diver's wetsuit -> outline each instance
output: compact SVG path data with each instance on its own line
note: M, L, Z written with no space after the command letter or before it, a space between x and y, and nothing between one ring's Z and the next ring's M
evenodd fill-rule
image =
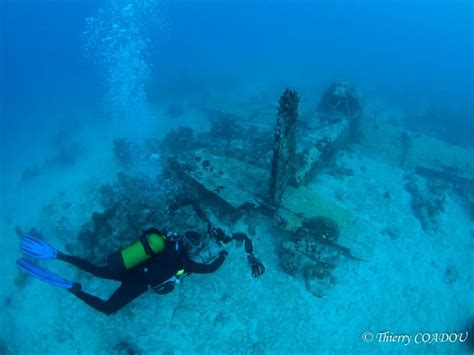
M58 253L58 258L98 277L123 282L120 286L106 302L98 297L82 291L80 286L73 287L70 291L87 304L99 311L108 315L112 314L122 308L149 289L160 285L173 277L180 270L184 270L185 274L196 273L214 273L223 263L226 257L222 254L209 264L198 263L190 259L185 247L176 248L176 242L166 240L164 251L159 254L154 256L146 262L121 275L114 271L108 266L97 266L86 260L78 257L67 255L62 253Z

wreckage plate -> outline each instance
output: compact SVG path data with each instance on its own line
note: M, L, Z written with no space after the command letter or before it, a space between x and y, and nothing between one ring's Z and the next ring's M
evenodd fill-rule
M185 174L206 190L221 199L234 208L238 209L249 205L257 207L260 205L260 199L268 193L269 171L251 165L232 158L219 156L212 154L205 149L201 149L188 156L179 158L180 162L186 166Z
M349 249L352 256L359 259L369 260L372 253L374 239L369 234L370 229L364 221L360 220L349 211L331 199L325 196L310 185L297 188L288 187L285 192L280 206L277 210L275 216L275 222L282 229L293 232L302 226L303 220L318 217L325 217L330 218L336 222L340 229L340 235L336 246Z

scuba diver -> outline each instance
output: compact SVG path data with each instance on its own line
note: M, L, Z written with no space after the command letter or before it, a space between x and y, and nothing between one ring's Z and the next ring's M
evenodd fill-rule
M27 256L39 259L57 259L68 263L97 277L121 282L121 284L107 301L83 291L80 283L67 280L26 258L17 259L17 265L32 276L54 286L65 289L95 309L107 315L113 314L150 289L160 294L166 294L172 291L183 277L193 273L197 274L214 273L223 264L228 253L224 249L209 263L199 263L191 259L189 252L193 246L192 240L200 235L195 232L186 232L183 237L175 233L165 233L153 228L144 231L139 239L123 249L109 255L107 266L98 266L87 260L60 252L43 240L35 236L23 234L21 242L21 251ZM251 239L243 233L235 233L230 237L220 228L216 228L208 224L208 235L221 246L233 240L242 241L254 277L262 275L265 270L263 265L253 254L253 247Z

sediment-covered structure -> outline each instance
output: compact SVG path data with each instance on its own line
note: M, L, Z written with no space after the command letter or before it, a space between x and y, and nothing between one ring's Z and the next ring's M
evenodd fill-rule
M296 171L296 127L298 115L298 108L299 98L297 92L286 89L280 99L275 130L274 139L273 155L271 171L270 186L270 199L273 204L277 204L280 202L286 186L294 179L294 175Z
M324 296L336 281L332 274L342 260L370 260L374 241L368 224L316 183L319 172L333 170L339 152L358 139L358 149L365 154L375 155L406 170L405 190L412 195L412 208L426 234L436 231L437 218L444 212L447 188L454 189L463 197L474 218L474 158L471 151L450 145L434 138L412 134L402 128L382 122L361 121L362 109L356 90L346 83L334 83L329 86L320 99L316 112L299 116L300 97L296 91L286 90L282 93L276 110L266 105L247 111L226 112L221 109L204 108L202 112L209 115L210 130L198 133L187 127L178 127L162 140L150 140L141 145L123 140L115 140L114 147L117 161L129 169L137 164L136 160L153 158L163 171L158 192L155 180L132 178L122 173L114 185L104 186L99 193L104 210L93 214L90 222L83 227L79 238L99 254L101 246L112 233L117 246L129 242L133 232L148 224L158 224L182 232L188 229L198 229L205 236L207 223L212 219L230 226L238 220L248 221L248 233L255 233L254 215L271 216L275 227L286 233L287 237L278 247L282 269L290 275L303 279L309 292L319 297ZM355 174L350 168L344 174ZM422 180L423 176L429 179L429 183Z
M289 240L282 245L280 251L283 268L291 274L303 276L309 291L320 297L334 283L330 273L336 266L338 258L343 257L353 260L364 260L370 256L370 241L362 235L363 225L347 210L313 188L307 185L319 171L330 164L339 150L347 145L356 134L361 108L354 89L347 84L335 83L330 86L321 99L317 111L312 115L313 125L299 125L298 118L299 95L294 91L286 89L280 97L275 126L269 125L262 131L261 126L219 111L211 110L214 129L196 136L187 132L186 144L190 149L180 150L171 159L170 169L184 178L200 195L199 199L202 203L211 202L208 206L220 215L224 213L233 220L249 212L262 208L262 212L272 214L275 226L289 233ZM234 117L229 124L227 119L215 122L216 111L222 117ZM175 131L172 140L180 140Z

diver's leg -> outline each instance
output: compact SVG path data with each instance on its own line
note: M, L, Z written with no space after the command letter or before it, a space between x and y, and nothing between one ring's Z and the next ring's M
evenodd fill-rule
M90 306L99 311L107 315L111 315L125 306L139 296L148 290L148 284L142 280L136 280L136 281L128 279L121 284L120 286L106 302L98 297L82 291L80 284L75 284L70 292Z
M98 266L87 260L77 257L58 252L57 259L64 261L75 266L84 271L88 272L97 277L112 280L118 281L122 281L120 276L115 272L109 269L108 266Z

